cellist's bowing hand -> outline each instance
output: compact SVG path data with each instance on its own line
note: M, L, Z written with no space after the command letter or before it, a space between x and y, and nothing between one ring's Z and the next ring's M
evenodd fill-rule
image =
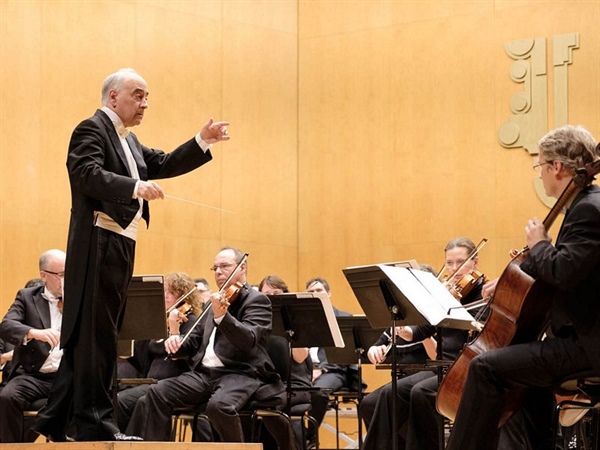
M216 319L223 317L226 313L229 306L229 302L221 293L217 292L212 294L211 295L210 300L215 320Z
M532 249L539 241L546 241L551 242L551 238L548 234L544 225L536 216L528 221L527 225L525 228L528 249Z
M165 351L170 355L174 355L181 347L181 336L178 334L174 334L170 336L164 341L164 343Z
M488 299L492 297L496 288L496 286L498 282L498 278L495 279L490 281L489 281L483 285L482 290L482 295L483 299Z

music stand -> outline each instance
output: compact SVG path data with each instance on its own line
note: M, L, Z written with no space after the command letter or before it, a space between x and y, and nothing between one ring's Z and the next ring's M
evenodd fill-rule
M118 336L117 346L118 352L116 358L133 355L133 340L159 339L167 337L167 328L164 295L164 280L163 275L137 275L132 277L128 290L126 308L122 313L123 317L122 324ZM113 402L117 402L118 381L116 364L113 379Z
M300 292L269 295L272 306L272 334L285 337L288 342L289 352L286 412L289 412L292 397L291 380L292 348L305 347L341 347L345 345L330 301L325 293L318 292L312 293Z
M385 328L372 328L366 316L362 315L356 316L341 316L336 318L343 338L346 344L344 348L333 348L329 347L325 348L328 361L335 364L346 365L357 364L358 368L358 378L357 409L358 423L359 449L362 448L362 421L360 415L360 403L362 399L362 362L369 362L364 353L377 341L385 330Z
M351 286L369 321L373 327L386 327L386 315L391 321L392 331L398 325L432 325L438 328L438 361L442 357L441 338L442 328L452 328L468 330L475 330L475 320L441 283L433 274L415 268L409 261L395 264L380 264L365 266L347 267L343 272ZM397 394L396 378L396 351L392 355L392 396L395 403ZM393 450L398 449L397 434L394 429L392 442ZM440 446L443 446L443 418L439 416L442 425L440 433ZM392 423L396 424L397 415L395 405L392 411ZM438 365L438 379L442 377L443 365Z

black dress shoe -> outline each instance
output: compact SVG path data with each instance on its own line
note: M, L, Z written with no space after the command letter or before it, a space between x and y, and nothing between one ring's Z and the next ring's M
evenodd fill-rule
M119 432L118 432L113 435L111 440L116 441L143 441L142 437L134 436L126 435L126 434Z
M47 436L46 435L46 439L51 442L74 442L76 441L72 438L68 436L63 434L63 435L58 434L56 435L51 434Z
M73 442L76 441L72 438L64 434L60 434L46 433L33 429L31 430L33 431L41 436L42 436L49 442Z

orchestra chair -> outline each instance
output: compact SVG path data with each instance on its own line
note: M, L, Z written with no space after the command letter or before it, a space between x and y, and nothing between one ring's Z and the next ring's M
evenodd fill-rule
M176 442L185 442L187 435L187 427L189 426L191 430L191 441L196 442L203 441L197 439L198 425L201 421L205 421L210 425L208 417L204 412L206 407L205 403L194 409L185 408L177 409L173 412L172 417L171 441Z
M561 427L577 426L576 438L582 441L583 447L587 450L600 450L600 377L591 372L586 372L563 381L555 390L558 402L554 413L554 425L553 448L557 448ZM591 416L590 420L583 419L587 414Z
M340 429L339 416L340 406L343 404L355 404L357 412L357 420L360 421L360 417L358 413L359 395L358 391L353 391L343 386L340 390L331 392L329 395L330 399L329 408L333 409L335 413L336 446L336 450L340 450ZM367 393L363 393L361 397L368 394ZM361 441L363 436L358 436Z
M250 441L255 443L260 427L260 421L266 417L278 416L283 418L289 426L292 439L294 439L292 425L292 421L301 421L301 427L303 448L306 450L307 440L307 435L310 426L314 428L316 440L315 445L317 450L319 449L318 429L318 425L316 421L310 414L312 407L311 403L288 404L297 392L314 390L319 388L294 388L287 382L291 356L288 341L281 336L271 335L268 339L268 352L270 357L274 364L276 372L279 374L283 382L287 383L286 390L283 395L278 397L281 400L279 404L261 404L252 400L248 405L243 408L243 411L252 411L251 416L251 434ZM306 362L310 367L309 373L312 373L312 364L308 357Z
M27 429L25 428L27 419L35 418L39 410L45 405L47 401L47 396L33 401L23 412L23 428L21 431L21 437L22 442L26 442L24 440Z

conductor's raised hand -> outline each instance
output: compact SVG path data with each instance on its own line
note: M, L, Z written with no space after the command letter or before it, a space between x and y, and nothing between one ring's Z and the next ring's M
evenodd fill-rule
M212 117L208 122L204 125L200 132L200 136L203 140L209 144L213 144L220 141L226 141L230 139L228 132L228 127L230 123L225 121L214 122Z
M157 183L150 181L140 181L138 185L137 194L138 197L143 199L149 201L157 199L164 199L164 194L161 187Z

